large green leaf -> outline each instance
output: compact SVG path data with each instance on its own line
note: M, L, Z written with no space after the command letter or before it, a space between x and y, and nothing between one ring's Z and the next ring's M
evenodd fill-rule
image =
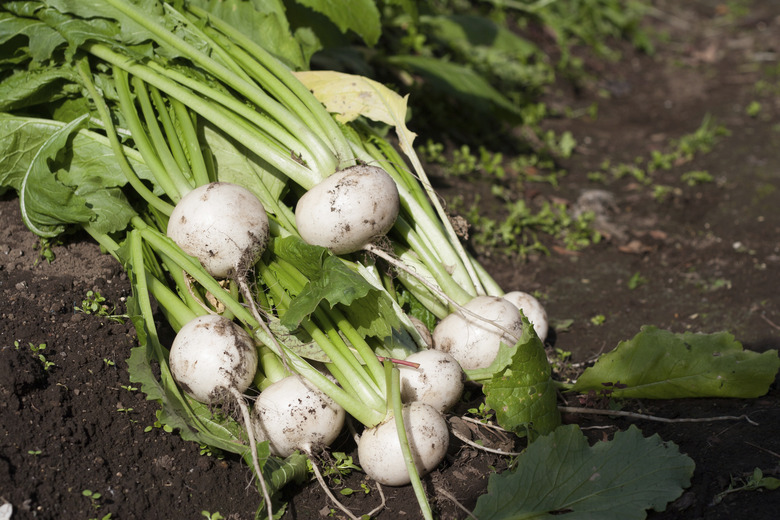
M282 2L278 0L189 0L191 4L199 6L214 16L230 24L233 28L285 62L295 69L308 68L308 56L304 54L303 50L297 39L292 35Z
M0 111L4 112L16 110L39 104L49 103L67 97L75 96L80 93L80 87L76 82L77 73L68 67L60 67L17 71L0 81Z
M482 76L470 68L460 64L430 57L406 55L395 55L387 58L388 63L407 69L421 76L430 84L437 89L464 102L471 109L483 112L495 112L507 117L512 114L516 119L521 116L519 108L497 90Z
M360 36L370 47L378 42L382 29L379 11L374 0L295 0L300 4L326 16L343 32L350 30Z
M581 392L609 388L615 397L665 399L695 397L724 397L753 398L766 394L780 367L780 360L775 349L760 353L744 350L731 334L724 332L706 334L686 332L678 334L646 325L632 340L622 342L612 351L600 357L595 365L585 370L572 389Z
M15 37L23 35L28 38L28 44L27 49L31 58L35 61L38 62L51 58L52 54L56 48L65 43L64 38L56 31L47 25L38 20L13 16L9 13L0 13L0 44L4 44ZM0 99L4 99L1 95Z
M645 439L634 425L624 432L617 432L612 441L596 443L592 448L576 425L567 425L556 429L552 434L539 438L520 456L515 470L491 475L488 484L488 491L478 499L474 515L481 520L525 519L600 520L643 520L647 509L664 510L667 503L677 498L689 484L695 467L693 460L681 454L674 444L663 441L657 434Z
M510 355L512 361L497 369L490 380L484 382L483 391L486 396L486 404L495 411L498 422L502 427L520 434L529 432L531 438L551 432L560 424L560 414L557 407L557 396L555 387L551 378L551 368L547 359L544 347L527 318L523 317L524 322L523 333L513 350L503 349L499 357L503 359Z
M134 212L118 188L127 182L106 138L82 128L83 119L68 125L56 121L13 116L0 113L0 188L12 188L18 192L26 225L42 236L53 236L62 231L67 224L89 223L99 232L106 233L124 229ZM150 173L136 152L128 152L128 160L140 178L150 178Z
M307 244L297 237L287 237L273 240L269 246L273 254L295 266L309 280L298 294L294 295L289 307L281 319L281 325L292 331L322 303L326 303L332 308L338 306L349 321L362 336L391 337L394 329L400 329L400 323L390 298L387 294L371 284L358 272L349 267L344 260L329 253L327 249Z

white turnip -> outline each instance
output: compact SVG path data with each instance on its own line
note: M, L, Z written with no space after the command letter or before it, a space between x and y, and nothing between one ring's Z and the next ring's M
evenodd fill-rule
M465 375L458 361L448 353L432 349L427 349L409 355L405 361L420 364L417 368L405 365L399 365L401 398L405 403L416 402L422 402L430 405L441 412L448 410L458 402L463 392Z
M469 301L462 310L451 313L438 323L433 332L433 340L434 348L450 354L458 361L464 370L486 368L494 361L498 354L501 342L512 347L522 335L522 317L518 308L513 304L503 298L491 296L478 296Z
M381 484L393 486L401 486L410 483L410 478L403 454L394 417L377 426L366 430L362 434L358 443L358 459L361 467L367 475ZM421 476L436 468L445 457L449 444L449 433L447 423L441 413L431 406L420 402L413 402L403 406L403 420L413 459L416 467Z
M251 191L239 185L222 182L215 182L198 187L182 197L172 213L168 224L167 235L187 253L199 259L204 268L215 278L228 278L243 277L245 273L257 260L267 245L269 233L269 222L263 204Z
M256 433L261 440L268 440L272 454L286 458L298 449L309 455L319 449L330 445L341 432L345 419L345 410L300 375L292 375L275 382L262 391L255 402L251 414Z
M241 394L249 387L257 370L258 356L253 340L241 327L220 315L207 315L195 318L184 325L177 334L171 346L169 362L172 374L179 385L188 395L201 402L210 404L219 402L233 395L234 390Z
M211 404L234 399L241 411L248 438L252 460L266 503L269 518L273 518L270 495L262 475L257 453L256 438L249 411L243 395L252 382L257 370L258 356L253 340L241 327L221 315L205 315L193 319L181 327L172 344L170 351L169 362L171 373L184 392L200 402Z
M508 300L521 310L533 326L534 330L543 343L548 335L548 320L546 312L541 303L533 296L527 293L520 291L513 291L503 295L504 299Z
M392 228L400 209L400 200L397 187L392 177L379 167L366 165L358 165L336 172L312 188L299 199L295 212L296 226L304 241L310 244L326 247L336 254L347 254L361 249L375 238L384 235Z

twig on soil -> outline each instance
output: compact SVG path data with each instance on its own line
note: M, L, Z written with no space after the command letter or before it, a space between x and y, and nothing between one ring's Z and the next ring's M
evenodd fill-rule
M487 452L496 454L504 456L518 456L522 454L519 452L509 452L492 448L487 447L479 444L467 438L455 429L453 428L449 431L457 438L468 445L473 447Z
M778 325L773 322L768 318L766 317L764 313L760 314L760 316L763 320L767 322L768 324L776 329L780 330L780 325Z
M558 406L559 410L564 413L590 414L603 415L611 415L643 420L648 420L666 423L701 422L705 422L729 420L746 420L750 425L759 426L758 423L750 419L747 415L735 416L720 416L700 418L668 418L632 412L616 410L595 409L580 407Z
M467 514L470 519L479 520L473 514L473 513L463 506L452 494L440 487L435 488L436 493L440 494L454 503L456 506Z
M360 517L355 515L343 504L336 498L330 490L320 472L317 463L314 459L314 457L309 454L309 460L310 460L313 472L320 486L326 494L336 506L352 520L360 520ZM269 517L269 519L273 517Z
M477 425L482 426L496 430L501 432L510 433L505 429L492 423L486 423L481 421L477 419L466 416L460 416L459 419L476 424Z
M756 448L760 450L768 453L778 458L780 458L780 454L752 443L747 441L745 441L745 443Z

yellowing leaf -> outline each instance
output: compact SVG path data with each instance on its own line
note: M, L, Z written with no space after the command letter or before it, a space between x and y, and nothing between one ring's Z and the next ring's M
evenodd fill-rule
M354 75L333 71L302 71L294 73L297 77L331 113L338 114L337 119L342 122L349 122L361 116L390 125L395 127L404 153L410 154L412 143L416 135L405 126L408 96L402 96L380 83L362 76Z

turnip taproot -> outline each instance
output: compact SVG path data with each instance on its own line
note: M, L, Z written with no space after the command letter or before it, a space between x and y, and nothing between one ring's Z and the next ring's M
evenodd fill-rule
M251 191L239 185L222 182L215 182L198 187L184 196L175 207L168 223L167 235L187 253L199 259L204 268L215 278L228 278L243 277L245 273L257 260L267 245L269 233L269 222L263 204Z
M462 310L454 312L440 321L433 331L433 340L434 348L451 354L460 364L464 370L486 368L493 362L498 354L501 342L512 347L522 335L522 318L519 310L514 304L500 297L488 296L477 296L465 305Z
M262 475L257 453L256 438L249 411L243 395L253 381L258 365L258 355L253 340L240 326L220 315L206 315L194 318L181 327L172 344L170 351L169 362L172 375L184 392L200 402L212 404L233 399L241 411L248 438L252 461L259 479L265 500L269 518L273 518L270 495Z
M397 187L392 177L379 167L367 165L358 165L336 172L312 188L299 199L295 211L296 226L304 241L310 244L326 247L336 254L347 254L361 249L376 237L385 235L392 227L400 211L400 200Z
M512 291L504 295L503 298L509 301L519 308L528 319L533 326L535 332L542 342L545 342L548 332L548 320L546 312L540 301L530 294L520 291Z
M381 484L393 486L401 486L410 483L410 477L403 454L394 417L378 425L363 432L358 443L358 457L360 465L367 475ZM402 412L404 425L415 465L421 476L438 467L446 454L449 444L449 432L446 420L436 409L426 403L414 402L403 406Z
M177 334L171 346L169 362L173 376L184 391L198 401L209 404L216 403L232 396L233 389L243 394L251 383L257 370L258 356L253 340L243 329L228 319L218 315L208 315L195 318L184 325Z
M252 409L252 420L256 431L260 440L268 440L272 454L286 458L298 449L310 456L319 449L330 445L342 430L345 419L344 409L300 375L292 375L275 382L262 391L256 400Z
M448 353L432 349L427 349L409 355L405 361L419 364L417 368L406 365L399 365L401 398L405 403L416 402L422 402L430 405L441 412L448 410L458 402L463 392L465 375L458 361Z

